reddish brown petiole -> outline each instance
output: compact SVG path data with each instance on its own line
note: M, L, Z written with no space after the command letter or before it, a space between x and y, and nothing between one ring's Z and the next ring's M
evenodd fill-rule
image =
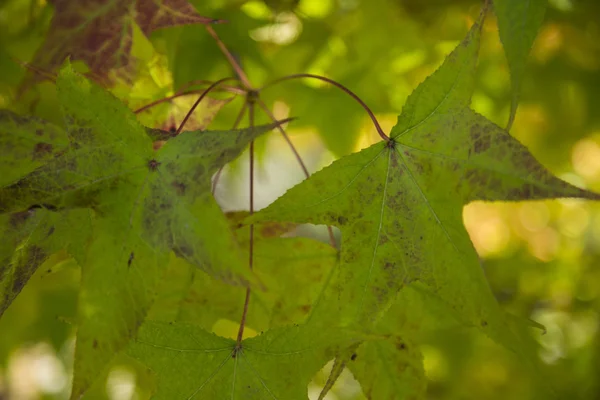
M158 105L172 100L176 98L188 95L195 94L202 94L206 89L188 90L183 90L183 89L170 96L165 97L150 103L139 108L133 111L137 114ZM246 92L242 90L234 87L227 86L229 87L222 87L214 89L213 91L219 90L220 91L225 91L237 94L242 94ZM192 84L188 84L187 87L192 86Z
M193 113L200 102L214 89L223 83L228 81L237 80L236 78L230 78L224 78L217 81L212 84L206 89L204 91L199 97L190 109L181 123L176 132L175 135L178 135L182 130L188 120Z
M278 125L277 128L287 142L305 175L307 179L310 175L310 174L300 155L287 134L283 128L282 125ZM274 122L276 122L276 118L263 101L258 97L256 97L256 102L263 110L270 119ZM335 248L336 246L336 242L332 227L331 226L327 226L328 233L331 246Z
M249 151L249 178L250 182L249 193L249 212L251 216L254 212L254 141L251 141ZM237 337L237 348L241 346L249 304L251 293L251 288L246 289L243 312ZM253 270L254 230L254 224L249 225L249 266L250 270ZM254 102L250 100L246 102L248 109L249 127L254 128Z
M245 88L252 91L252 86L247 76L235 58L221 40L215 31L210 25L206 25L206 28L209 34L212 36L223 53L228 60L240 80Z
M237 129L243 117L247 107L247 103L245 101L244 103L238 114L232 128L233 130ZM214 196L218 182L222 173L224 166L222 166L215 175L214 179L213 180L212 189L211 191L213 195Z
M302 78L308 78L320 80L328 83L342 90L349 95L360 104L370 117L380 137L385 141L389 141L390 139L384 132L374 114L362 99L349 89L343 85L329 78L317 75L301 73L303 74L294 74L277 79L265 85L257 91L261 91L276 84L284 81Z

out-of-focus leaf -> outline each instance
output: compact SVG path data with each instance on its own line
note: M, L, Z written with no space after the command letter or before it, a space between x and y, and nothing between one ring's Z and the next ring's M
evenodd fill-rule
M528 56L535 39L542 24L548 0L493 0L495 12L498 18L498 25L500 38L503 44L511 73L512 89L511 110L508 123L507 130L512 126L519 101L522 83Z
M189 111L199 95L190 95L174 99L172 102L163 104L138 114L138 118L143 125L154 128L160 128L166 130L176 130ZM186 122L182 131L190 131L205 130L210 124L220 110L232 100L232 98L225 99L205 98L198 106L195 111Z
M66 249L79 262L83 262L90 233L90 210L75 210L59 213L50 211L43 208L35 208L17 213L0 215L0 236L2 240L0 246L0 317L20 292L37 269L48 257L62 249Z
M132 24L137 23L144 34L149 35L155 30L167 27L190 24L202 24L215 23L214 19L200 16L187 0L168 0L159 2L154 0L86 0L82 1L70 0L52 0L55 10L49 31L43 44L38 50L32 61L35 67L48 71L56 70L68 56L73 61L81 60L85 62L90 69L91 77L105 83L110 81L112 70L127 67L130 62L130 54L132 43ZM29 81L35 80L36 76L30 76Z

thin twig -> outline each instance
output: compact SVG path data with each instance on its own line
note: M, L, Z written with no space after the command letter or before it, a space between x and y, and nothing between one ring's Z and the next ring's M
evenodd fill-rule
M249 197L249 212L251 216L254 212L254 140L250 141L249 158L249 176L250 180ZM251 293L251 289L248 287L246 291L244 307L239 329L237 339L237 343L236 348L240 348L242 340ZM249 268L252 272L253 268L254 226L254 224L250 224L249 229ZM249 126L252 130L254 126L254 102L249 100L246 104L248 105L248 112Z
M284 138L287 143L291 149L294 155L305 175L308 178L310 174L300 155L281 125L280 124L277 128ZM273 114L266 105L260 98L255 98L258 104L272 121L276 122L275 116Z
M177 93L173 95L162 98L147 104L133 111L135 115L138 114L149 109L158 105L172 100L176 98L188 95L195 94L199 94L203 93L205 89L200 90L191 90Z
M237 116L232 128L232 130L233 130L237 129L243 117L247 107L247 102L245 101L240 111ZM212 188L211 193L212 191L213 197L214 196L216 189L216 187L221 175L224 168L224 166L221 166L217 172L213 181Z
M187 83L180 87L176 92L181 92L193 86L198 85L209 85L213 83L213 81L207 80L195 80ZM219 88L220 91L226 91L237 94L245 94L246 90L235 86L221 85Z
M221 84L228 81L233 80L237 80L234 78L224 78L217 81L210 85L199 97L188 112L178 128L175 135L179 135L183 128L185 124L195 110L198 105L204 98L209 93L215 88Z
M342 90L349 95L355 100L363 107L370 117L379 135L382 139L386 141L390 141L390 139L384 132L374 114L364 101L349 89L343 85L329 78L317 75L309 74L301 73L303 74L295 74L283 77L275 80L265 85L261 88L256 91L260 91L281 82L294 79L303 78L310 78L320 80L328 83Z
M235 58L228 49L211 26L206 24L206 28L209 33L214 39L221 50L229 62L236 73L239 79L247 90L252 90L252 86L247 76Z
M13 61L19 64L26 69L31 71L40 76L56 84L56 80L58 76L56 73L42 69L31 64L27 62L22 61L14 57L11 57Z
M283 128L282 125L278 125L277 128L289 146L304 173L305 177L308 178L310 174L303 160L295 147L293 143ZM273 122L277 122L276 118L263 101L258 97L256 97L256 101L258 104ZM330 243L335 249L336 245L336 242L332 227L327 225Z
M157 105L170 101L176 98L188 95L195 94L201 94L206 89L199 89L197 90L181 90L174 94L160 99L152 102L141 107L133 111L137 114L142 112ZM242 94L246 91L237 91L235 87L221 87L213 90L214 91L225 91L230 92L236 94Z

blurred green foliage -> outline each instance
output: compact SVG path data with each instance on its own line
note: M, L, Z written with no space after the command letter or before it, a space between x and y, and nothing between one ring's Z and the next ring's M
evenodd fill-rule
M214 28L244 67L254 85L259 86L283 75L302 72L324 74L351 88L373 109L385 126L391 127L409 93L442 62L445 57L467 31L480 9L479 0L305 0L295 1L191 0L200 14L229 21ZM477 203L465 207L464 219L492 287L501 304L513 314L528 317L544 325L547 332L537 334L542 358L559 399L600 399L600 207L599 203L558 200L515 204ZM600 192L600 50L600 2L593 0L550 0L545 20L530 56L519 107L512 132L549 169L569 182ZM61 399L67 394L73 349L73 328L80 269L60 253L40 268L0 321L0 398L34 399L38 398ZM432 333L423 346L429 399L539 399L515 357L475 331L450 325L445 330ZM121 83L112 91L134 108L165 96L190 81L234 76L232 69L202 25L160 29L148 39L134 34L133 53L143 62L137 65L135 82ZM300 118L290 133L307 159L324 148L310 138L316 134L335 157L346 155L379 139L359 106L339 91L314 82L296 81L268 89L263 95L269 106ZM53 85L46 81L19 94L20 85L28 71L19 63L30 61L44 39L54 8L42 0L0 0L0 106L61 123ZM494 19L492 15L485 23L473 108L503 127L507 122L511 99L510 76ZM112 399L127 399L127 384L133 379L131 370L116 368L108 377L107 392ZM330 399L359 399L363 395L346 371ZM229 128L242 102L235 99L215 118L214 128ZM314 385L324 385L324 376L316 376ZM138 382L144 379L143 369L136 369ZM276 151L289 151L282 144ZM262 115L257 123L269 121ZM319 160L331 159L325 154Z

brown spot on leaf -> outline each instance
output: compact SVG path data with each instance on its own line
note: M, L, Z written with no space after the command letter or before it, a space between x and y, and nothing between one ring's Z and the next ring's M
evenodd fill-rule
M192 249L186 245L181 245L179 246L174 246L173 249L174 253L179 257L184 258L188 258L194 255L193 249Z
M355 354L354 352L351 357L351 361L352 361L356 360L357 356L356 352Z
M473 169L466 171L465 176L466 181L470 183L472 187L484 187L487 179L486 175L484 172Z
M153 142L153 150L156 151L163 147L166 142L167 141L162 140L158 140Z
M487 151L491 145L491 138L489 135L489 126L482 127L476 124L471 127L470 134L471 140L473 143L473 151L477 154Z
M55 206L55 205L47 203L42 203L39 208L44 208L50 211L56 212L57 210L58 212L58 207ZM33 206L29 208L31 209Z
M311 305L310 304L308 305L304 305L300 306L300 308L304 313L308 313L311 309Z
M19 293L36 270L38 266L42 264L47 257L46 252L40 247L35 245L31 245L24 250L24 258L15 266L14 278L11 292L15 295Z
M281 234L286 232L290 230L293 225L292 224L272 223L268 223L260 226L260 236L267 238L279 236ZM244 225L240 222L237 226L238 228Z
M535 158L528 154L523 152L520 153L514 152L513 160L517 166L531 172L535 171L539 168L539 164Z
M9 219L9 223L12 228L17 228L26 222L29 218L35 214L35 210L30 209L25 211L15 213L11 215Z
M153 159L148 162L148 167L150 170L151 171L156 171L161 164L161 163L154 159Z
M94 339L92 345L93 348L96 349L98 348L98 343L97 339Z
M39 142L41 143L37 143L34 147L32 158L33 160L37 160L43 158L48 155L52 153L53 146L51 144L45 143Z
M171 185L174 188L177 195L181 196L185 195L186 189L187 188L185 184L181 182L175 181L173 181Z
M42 136L43 134L43 130L41 129L36 129L35 134L38 136Z
M194 172L193 179L195 181L200 181L204 179L205 175L205 169L203 165L199 164L198 164Z
M129 268L131 266L132 262L134 259L134 252L131 252L129 256L127 264Z
M399 162L399 157L397 153L395 152L393 152L390 158L391 166L394 169L398 171L396 172L401 174L404 171L401 169L398 170Z

